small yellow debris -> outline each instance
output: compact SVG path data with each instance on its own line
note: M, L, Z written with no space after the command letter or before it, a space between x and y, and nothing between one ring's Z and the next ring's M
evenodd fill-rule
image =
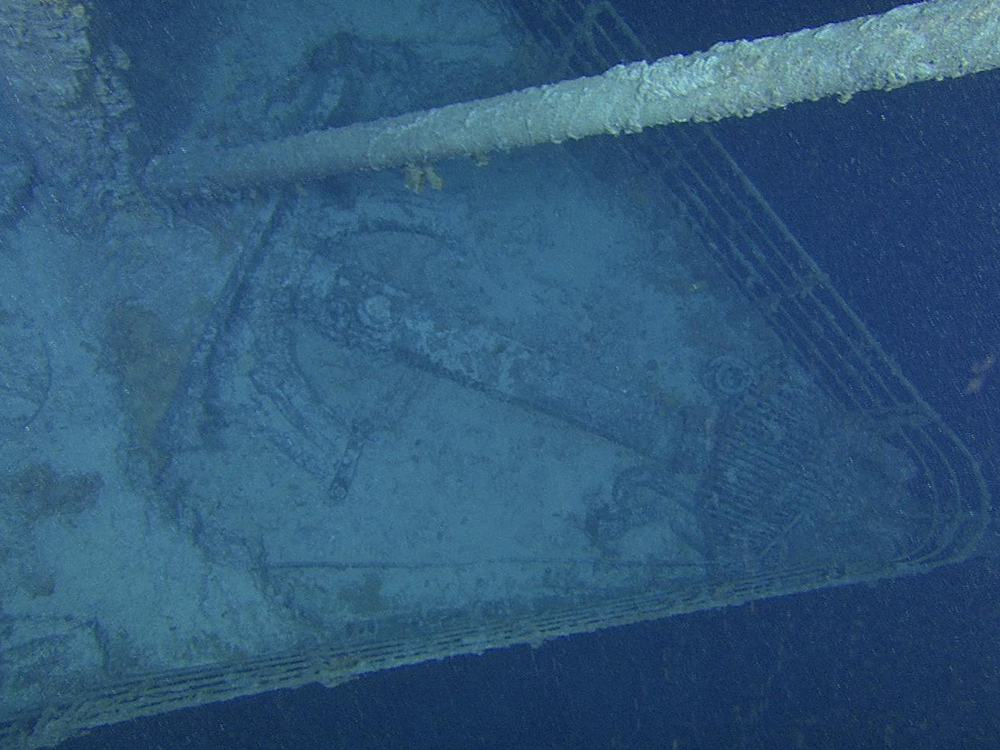
M443 180L434 170L432 165L428 164L415 165L411 164L404 167L403 171L405 187L415 193L420 193L427 184L433 189L440 190L443 186Z
M431 165L426 165L424 171L424 175L428 183L433 189L438 190L442 189L443 185L443 179L436 173Z

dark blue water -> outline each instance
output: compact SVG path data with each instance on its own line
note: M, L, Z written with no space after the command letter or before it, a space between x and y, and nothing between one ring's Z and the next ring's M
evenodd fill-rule
M198 709L103 730L95 737L66 744L71 748L362 748L992 748L1000 735L1000 670L997 571L980 562L920 578L788 598L555 642L534 651L527 647L377 675L334 690L311 688Z

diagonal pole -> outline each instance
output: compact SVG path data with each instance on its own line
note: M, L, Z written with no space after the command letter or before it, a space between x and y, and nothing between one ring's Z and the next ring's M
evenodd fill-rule
M896 88L916 82L957 77L1000 67L1000 0L931 0L898 7L885 13L771 37L722 43L702 52L616 66L601 75L564 81L489 98L230 149L193 149L154 158L146 169L146 185L159 190L223 187L315 179L340 172L420 165L438 160L607 134L632 134L651 126L748 116L801 101L837 96L844 100L861 91Z

